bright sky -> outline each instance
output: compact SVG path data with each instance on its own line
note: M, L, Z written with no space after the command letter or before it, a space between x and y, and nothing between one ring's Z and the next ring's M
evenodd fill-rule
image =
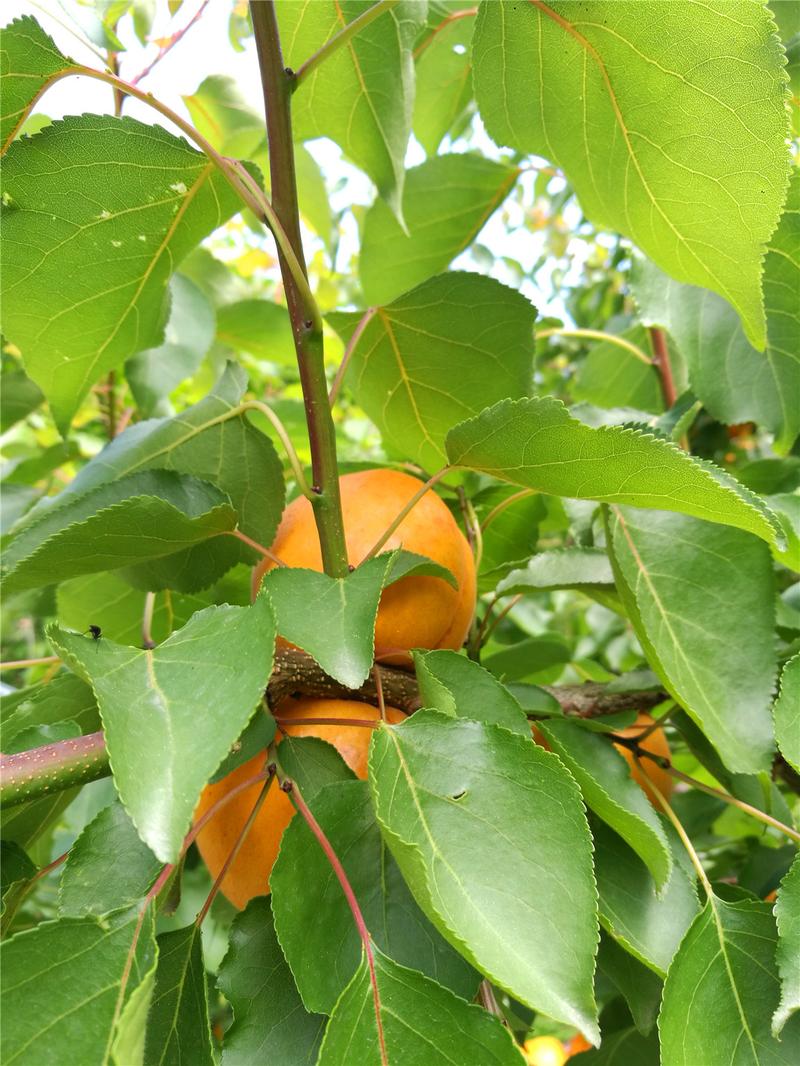
M254 40L247 39L243 53L235 51L229 40L228 23L234 0L210 0L201 18L140 85L188 119L181 97L193 93L208 74L225 74L234 78L251 106L260 111L263 105ZM102 60L69 31L70 13L91 17L101 3L82 5L75 0L2 0L3 25L23 14L34 15L64 53L87 65L102 67ZM37 109L55 119L87 111L113 113L112 90L90 79L72 77L59 82L46 94ZM375 194L370 181L359 171L345 162L333 142L318 139L309 146L332 186L344 175L347 179L331 198L336 211L355 203L370 204ZM514 258L528 271L542 254L544 236L523 227L510 233L497 214L490 220L478 239L498 256ZM125 16L118 26L118 35L129 51L120 57L120 76L129 81L156 56L159 47L152 44L143 49L135 35L131 16ZM175 19L170 21L165 0L157 0L157 14L151 37L158 39L187 24L200 6L202 0L185 0ZM532 280L524 280L520 288L541 312L567 317L562 304L551 297L548 267L538 277L543 289ZM356 222L350 215L345 221L339 264L348 263L357 242ZM142 102L128 98L124 113L146 122L169 123ZM516 288L520 281L499 261L490 273ZM586 250L584 243L573 240L570 252L574 258L572 270L577 273ZM423 151L412 138L406 163L413 166L425 160ZM494 158L500 153L485 135L479 135L476 147ZM457 268L477 269L467 252L452 264ZM512 208L512 221L522 227L522 212ZM265 247L271 251L271 238L265 236ZM533 182L533 172L520 180ZM307 234L308 240L318 247L316 239Z

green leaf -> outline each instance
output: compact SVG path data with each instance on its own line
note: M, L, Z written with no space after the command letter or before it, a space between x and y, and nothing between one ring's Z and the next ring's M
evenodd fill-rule
M34 685L3 696L0 702L0 716L2 720L3 750L8 753L17 735L28 729L70 720L78 724L84 734L99 729L99 718L96 702L91 688L84 682L72 674L62 673L48 682L40 682Z
M616 941L607 934L603 932L598 958L598 970L609 979L624 997L639 1032L646 1036L652 1031L655 1025L662 997L663 982L650 970L645 967L619 946ZM603 1047L607 1043L604 1036Z
M171 411L168 400L169 394L183 381L195 373L214 340L214 313L204 294L193 282L179 274L174 274L169 285L171 306L163 344L139 352L126 363L125 375L139 409L144 417L167 414Z
M407 576L431 576L440 578L445 581L453 588L457 589L457 581L452 571L423 555L402 549L398 549L390 553L382 553L382 557L391 554L390 567L385 582L385 588Z
M605 408L625 407L658 414L665 410L661 386L656 368L612 341L601 341L592 344L588 355L579 367L572 391L575 400L587 402ZM646 332L642 326L638 325L623 331L620 336L646 352L650 349Z
M571 547L540 552L532 556L524 568L511 571L497 586L497 595L517 595L529 592L570 588L580 589L612 585L614 580L611 566L606 551L590 548Z
M5 898L7 893L16 883L29 881L36 873L37 867L24 850L15 841L3 840L0 844L0 899L2 899L2 910L5 910Z
M532 381L534 309L523 296L491 279L477 274L454 272L436 276L377 312L365 328L352 353L347 379L356 399L379 428L387 448L413 460L426 469L437 469L445 460L444 440L448 430L457 422L478 412L489 402L528 394ZM358 314L339 312L327 318L344 340L349 340L362 317Z
M58 495L56 506L60 506L74 496L139 470L161 468L191 475L212 483L229 497L238 514L238 529L265 546L273 541L284 505L285 487L281 463L269 438L254 427L238 409L248 381L242 369L230 363L210 394L172 418L147 421L129 427L79 472L76 478ZM184 592L206 587L241 560L253 561L255 554L232 537L222 537L195 550L165 558L160 583L175 586L177 577ZM39 512L25 518L26 523Z
M693 391L715 418L729 425L753 420L773 432L777 451L787 452L800 431L800 406L792 399L800 393L800 307L795 295L800 285L800 172L795 171L779 226L772 237L764 263L763 285L767 328L766 351L756 351L747 340L735 313L725 301L712 292L673 281L647 261L634 260L633 291L645 321L667 327L687 363Z
M208 1012L208 1001L200 929L195 923L185 928L166 932L158 937L158 963L150 1011L147 1017L144 1062L145 1066L162 1066L165 1062L173 1066L212 1066L214 1061Z
M339 579L305 569L276 568L267 574L264 582L275 611L277 632L284 638L311 654L325 672L349 688L358 688L369 675L374 657L374 635L378 606L391 557L384 555L359 566L345 578Z
M359 263L359 274L365 301L371 305L384 305L445 269L454 257L469 246L509 193L519 174L519 168L498 163L479 155L454 154L433 158L407 172L403 197L404 230L385 202L377 199L365 216Z
M776 738L781 754L800 774L800 652L785 665L781 675L779 695L774 704L773 711Z
M217 341L238 351L244 351L256 357L285 366L294 366L296 359L293 336L287 309L272 301L261 299L247 299L221 307L217 314Z
M650 664L669 691L706 734L729 769L748 774L770 769L775 744L770 709L776 669L774 640L774 582L772 562L766 546L753 537L729 527L709 524L684 516L615 508L612 545L619 592Z
M449 650L417 651L412 652L423 706L450 716L465 718L497 724L526 737L530 737L530 725L517 699L487 670L464 656Z
M574 1066L620 1066L624 1064L639 1066L661 1066L658 1042L655 1033L645 1037L633 1026L602 1033L602 1047L582 1053L575 1057Z
M483 664L491 673L505 681L518 681L531 677L552 666L569 662L572 657L571 645L562 635L551 633L544 633L539 636L520 641L484 657Z
M302 81L292 100L293 135L302 141L320 136L331 137L354 163L367 172L381 194L399 215L403 187L405 154L411 127L414 91L414 75L411 48L424 19L424 7L413 0L401 0L338 49ZM285 63L294 70L371 5L371 0L325 0L310 5L302 0L285 0L276 8Z
M162 862L175 862L201 791L247 723L263 694L270 676L275 632L268 598L262 594L251 607L210 607L193 615L187 624L152 651L125 647L104 639L98 642L52 626L47 633L52 644L76 672L92 683L100 709L117 790L141 837Z
M474 997L480 977L441 936L417 907L379 832L365 782L351 781L324 786L313 798L313 813L341 861L375 943L399 963L422 972L465 999ZM307 1010L330 1014L344 989L358 968L362 953L361 942L348 903L317 840L302 818L293 818L282 839L279 855L270 879L276 932Z
M310 736L296 737L286 734L281 738L280 761L285 774L297 784L307 802L311 802L319 791L327 785L342 782L352 782L357 779L334 745L320 738Z
M777 1038L786 1024L800 1009L800 857L796 856L792 865L779 887L774 911L777 925L778 941L776 952L776 960L781 982L781 998L772 1020L772 1033Z
M34 102L52 78L72 65L72 61L63 55L33 17L24 15L3 28L2 57L2 73L0 77L0 95L2 99L2 111L0 115L0 154L5 151L17 134Z
M800 572L800 494L782 493L766 497L765 501L775 515L783 531L786 542L786 547L783 551L773 548L773 557L784 566L796 572Z
M479 1062L483 1066L520 1066L520 1053L509 1032L496 1018L474 1005L469 1004L416 971L402 967L373 946L375 991L372 985L369 967L365 958L338 1002L327 1028L317 1066L342 1066L355 1061L364 1066L376 1066L389 1061L395 1066L446 1066L453 1063Z
M43 401L44 397L37 385L19 368L13 362L4 360L2 374L0 378L0 432L4 433L10 428L37 408Z
M93 918L67 918L43 923L5 942L0 986L3 992L4 1020L0 1042L3 1064L50 1066L102 1066L108 1063L120 1011L129 1006L142 985L146 991L148 972L156 965L152 914L147 910L136 947L137 910L128 910L104 920Z
M649 869L659 891L668 883L672 870L672 855L660 820L641 788L632 778L628 764L605 738L582 728L573 722L552 720L540 723L540 728L551 748L562 760L578 782L587 805L628 843Z
M669 881L662 893L657 892L655 883L645 865L620 837L602 824L592 825L595 844L595 870L598 886L600 919L603 926L627 951L661 977L665 976L677 948L699 909L696 891L676 856ZM673 852L683 846L673 842Z
M745 529L772 543L783 540L775 519L759 498L712 464L694 459L668 441L637 429L624 426L589 427L571 416L562 402L550 397L504 401L450 430L446 443L449 463L482 471L506 481L556 495L626 504L641 508L669 509Z
M781 213L788 175L786 89L782 49L764 5L714 3L697 8L692 4L640 0L633 8L602 0L578 8L564 0L510 5L482 2L474 34L473 55L475 93L483 120L494 142L546 157L562 169L579 196L583 210L596 223L627 235L672 277L719 292L738 310L751 343L764 347L764 318L760 286L762 254Z
M160 344L163 332L166 287L170 274L189 251L238 209L239 199L211 161L165 130L132 119L83 115L55 122L33 137L14 142L7 154L4 168L2 237L5 251L3 276L4 334L21 350L27 373L43 390L62 435L94 381L141 350ZM80 286L63 284L66 276L81 277ZM146 181L141 160L147 159Z
M469 16L448 21L446 15L441 22L415 50L416 66L416 87L413 123L414 133L428 156L435 156L442 140L464 114L472 99L472 81L470 47L475 20Z
M483 547L479 571L479 592L494 591L499 580L506 576L516 566L522 565L536 549L539 532L539 525L546 517L547 511L544 497L533 493L523 494L508 504L507 499L517 495L517 490L510 485L494 484L470 500L482 525L482 539ZM495 510L501 503L503 508L499 512Z
M237 516L226 496L215 486L191 477L164 470L149 470L136 473L96 488L81 496L72 495L64 504L43 511L39 519L25 526L4 551L3 586L5 592L39 587L84 574L117 569L154 558L162 558L236 528Z
M230 946L219 970L218 985L234 1009L234 1020L224 1037L222 1066L252 1066L253 1062L264 1061L265 1051L275 1066L314 1066L327 1019L323 1016L308 1014L305 1010L275 935L269 898L254 898L234 920L230 933Z
M418 904L441 933L475 966L518 1000L595 1038L597 1029L592 980L597 939L596 898L592 874L590 839L578 788L556 758L529 740L498 726L421 711L399 727L382 726L375 731L370 754L369 775L375 809L384 836Z
M101 811L83 830L71 848L61 878L59 892L59 911L61 916L83 917L89 915L102 916L143 899L161 869L161 864L139 837L133 824L118 800Z
M762 1066L792 1066L800 1057L800 1026L797 1019L783 1029L780 1043L770 1033L770 1020L780 992L774 957L776 941L775 922L768 906L758 900L729 903L713 896L692 924L675 957L666 980L659 1023L662 1057L665 1066L695 1066L699 1063L745 1063Z

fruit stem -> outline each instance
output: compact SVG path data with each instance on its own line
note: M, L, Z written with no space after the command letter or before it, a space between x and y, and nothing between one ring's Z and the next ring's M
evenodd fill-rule
M447 465L431 476L409 500L400 511L381 536L360 562L363 563L376 556L398 528L406 517L429 490L452 470L451 466Z
M274 0L264 0L250 6L265 102L273 210L286 238L292 256L300 267L301 277L297 277L282 245L279 249L279 258L298 362L311 450L313 506L325 572L331 577L345 577L349 572L340 495L334 424L330 409L325 371L322 325L313 299L309 300L307 278L301 238L290 107L296 76L284 67Z
M339 882L351 911L360 937L367 960L372 988L382 1065L388 1066L382 1020L380 999L375 969L375 964L371 938L355 894L340 860L323 830L306 804L296 783L282 775L279 768L278 774L281 779L281 788L291 795L298 810L323 850Z

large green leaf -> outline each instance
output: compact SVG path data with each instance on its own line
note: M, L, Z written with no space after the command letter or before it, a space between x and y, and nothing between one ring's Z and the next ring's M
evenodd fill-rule
M212 606L195 614L186 625L153 650L124 647L102 638L99 642L52 626L48 632L52 644L78 674L90 681L98 699L117 790L142 839L163 862L175 862L202 789L250 719L263 694L270 675L275 634L271 609L266 595L260 595L251 607Z
M403 188L405 154L411 127L414 92L414 76L411 50L424 18L424 6L412 0L400 0L341 47L303 81L294 95L292 105L294 135L301 140L324 136L336 141L353 162L365 170L383 196L399 213ZM322 0L310 4L302 0L282 0L277 9L285 63L295 69L371 5L371 0Z
M661 977L665 976L678 945L699 909L696 891L679 862L673 861L671 877L666 887L659 893L651 875L642 861L617 835L601 823L592 825L595 848L595 871L598 883L600 920L605 929L631 954Z
M174 274L170 282L170 312L162 345L139 352L125 364L125 376L143 417L170 414L169 395L181 382L195 373L214 340L214 313L206 297L195 283L180 274Z
M589 427L571 416L562 402L550 397L504 401L452 429L446 437L447 456L452 464L473 468L514 483L556 495L630 505L637 507L674 510L745 529L772 543L783 540L777 522L759 498L715 466L692 458L670 442L638 429L624 426Z
M230 946L219 970L218 985L234 1010L234 1022L225 1034L222 1058L223 1066L252 1066L253 1062L265 1061L265 1052L274 1066L314 1066L326 1021L324 1016L308 1014L305 1010L275 934L269 898L254 898L234 920L230 933Z
M129 427L79 472L51 506L61 506L76 495L136 471L161 468L189 474L215 485L229 496L238 514L238 529L262 544L271 544L284 506L285 488L281 464L270 439L254 427L239 409L247 381L244 370L230 363L210 394L175 417L145 421ZM232 537L221 537L197 550L164 559L163 582L190 592L206 587L241 559L253 562L254 553ZM24 518L28 524L41 509Z
M774 1035L778 1036L789 1019L800 1010L800 856L795 856L792 866L780 885L774 910L777 925L778 941L776 952L776 960L781 983L781 1000L773 1018L772 1027Z
M770 709L776 671L774 639L774 580L771 556L763 543L741 531L674 514L614 508L613 554L620 595L651 665L668 690L707 735L730 771L753 774L770 768L775 749Z
M530 737L530 726L517 698L487 670L477 663L450 650L416 651L413 657L419 685L420 699L425 707L448 715L498 724L526 737Z
M418 904L438 929L475 966L523 1003L594 1036L598 1035L592 984L597 937L596 896L591 867L590 839L578 788L555 756L526 739L499 726L453 718L425 710L398 727L382 726L374 732L368 773L380 828Z
M765 5L718 0L699 6L686 0L593 1L579 6L563 0L507 4L484 0L479 9L473 44L474 90L487 131L497 143L545 156L564 170L589 218L626 235L674 278L717 291L738 310L751 343L764 347L764 317L760 288L762 254L780 215L788 175L786 89L782 49Z
M103 920L96 918L69 918L45 923L17 935L4 945L0 985L3 995L4 1017L0 1043L3 1064L22 1066L104 1066L111 1061L111 1049L128 1008L136 1007L136 999L147 993L155 964L155 946L151 911L144 916L138 946L134 946L138 912L130 909Z
M687 363L692 389L715 418L729 424L754 420L775 434L777 450L788 451L800 431L800 405L795 401L800 392L800 302L795 295L800 288L800 171L794 172L781 222L771 240L765 260L763 284L768 339L764 353L755 350L745 336L734 310L717 295L706 290L672 281L649 262L636 260L633 287L644 321L668 328Z
M519 169L472 154L453 154L433 158L407 172L403 198L403 214L406 232L384 201L377 199L365 216L359 263L359 274L365 301L371 305L384 305L446 268L453 258L471 244L490 217L508 195L519 174Z
M472 84L470 47L475 20L467 8L460 8L466 16L453 19L443 12L441 20L415 49L416 87L413 126L415 135L429 157L435 155L442 140L462 118L472 99ZM429 7L429 22L433 18Z
M166 932L158 937L158 960L151 1006L147 1017L144 1062L145 1066L210 1066L214 1063L209 1022L206 977L204 968L200 928L194 923L186 928Z
M239 207L239 199L211 161L165 130L131 119L83 115L55 122L33 137L16 141L7 152L3 170L3 313L3 331L22 353L27 373L42 389L63 434L85 395L99 377L142 349L159 345L163 335L166 285L177 264L199 241L229 218ZM63 283L69 277L80 278L80 285Z
M62 54L33 17L25 16L12 22L2 30L2 64L0 68L0 97L2 101L0 116L0 154L5 151L18 132L33 102L52 78L72 65L72 61Z
M101 811L81 832L71 849L62 873L59 891L59 911L62 916L82 917L91 914L101 916L142 900L161 869L161 864L139 837L133 824L119 801L115 801Z
M396 1066L449 1066L454 1063L479 1063L483 1066L519 1066L521 1061L519 1051L510 1034L496 1018L474 1005L469 1004L416 971L402 967L373 946L374 960L373 987L370 969L365 958L338 1002L328 1025L318 1061L319 1066L342 1066L356 1062L363 1066L377 1066L389 1062Z
M628 843L649 869L660 891L668 881L672 871L672 855L660 820L640 787L632 780L627 763L605 738L569 721L540 722L540 728L552 749L562 760L578 782L587 805Z
M358 688L369 675L374 657L374 633L379 601L392 556L382 555L359 566L345 578L339 579L306 569L274 568L263 581L275 609L277 632L287 640L308 652L328 674L350 688Z
M759 901L726 902L713 896L692 924L675 957L665 983L659 1026L663 1066L683 1066L743 1064L750 1066L794 1066L800 1058L800 1017L785 1026L779 1043L770 1033L771 1017L779 998L779 983L775 965L776 930L769 906Z
M398 963L420 971L468 1000L475 994L480 977L437 932L416 905L380 834L365 782L353 781L326 786L313 797L313 812L344 868L374 942ZM329 1014L360 964L361 943L348 903L316 839L302 818L294 818L283 836L279 855L270 879L276 932L307 1010Z
M353 351L347 380L358 402L377 425L388 448L419 463L425 469L435 469L443 464L445 435L455 423L480 411L487 404L505 397L527 395L532 383L534 309L523 296L492 279L471 273L454 272L436 276L377 312L364 330ZM357 313L335 313L328 320L346 341L352 336L361 318Z
M3 587L6 592L39 587L86 574L118 569L148 560L162 558L233 530L237 523L237 516L227 497L215 486L192 477L165 470L144 470L96 488L81 496L73 495L61 505L44 510L39 518L21 530L3 553Z
M781 675L780 692L773 709L776 739L781 753L788 762L800 773L800 652L785 665Z

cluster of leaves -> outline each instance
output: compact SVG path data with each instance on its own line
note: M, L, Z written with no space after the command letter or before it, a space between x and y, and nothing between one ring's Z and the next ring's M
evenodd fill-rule
M285 834L267 897L238 914L218 895L204 922L210 880L188 843L200 790L271 743L276 723L260 710L278 634L305 650L343 687L357 689L371 671L375 620L382 588L409 572L437 572L420 557L377 555L345 577L275 570L251 604L250 572L299 484L258 398L265 396L303 462L309 451L291 327L264 230L240 200L220 157L240 159L262 189L268 172L263 120L230 80L209 73L183 101L208 156L165 128L118 114L49 120L30 112L51 84L72 74L112 77L72 62L30 16L2 31L3 345L2 359L4 659L55 654L60 662L8 675L20 684L3 697L3 753L10 755L102 730L113 778L10 805L3 815L4 1062L212 1063L302 1063L520 1062L512 1034L580 1031L599 1047L584 1062L676 1066L796 1062L800 1056L800 864L795 858L797 799L772 776L800 774L800 403L800 178L787 149L789 77L796 96L800 23L792 5L751 3L482 2L475 11L445 0L382 2L379 12L300 80L292 102L299 197L331 372L348 351L335 417L341 466L407 464L424 476L449 466L439 490L479 543L479 607L468 657L448 651L414 653L423 709L401 725L376 728L365 783L320 739L283 741L279 759L342 865L370 933L366 945L309 822L296 816ZM608 738L636 716L567 718L542 684L603 682L609 691L661 690L676 767L729 799L690 790L675 795L671 820L649 803ZM297 70L370 4L282 0L276 7L286 66ZM327 136L376 186L375 203L336 214L315 157L302 142ZM148 4L118 1L91 24L94 43L118 57L127 18L146 39ZM237 4L230 25L236 48L251 47L249 19ZM538 320L530 299L549 283L558 316ZM505 254L521 238L542 252L539 260ZM540 717L549 752L531 740L529 716ZM509 1025L473 1003L480 986ZM405 169L411 134L425 161ZM347 248L358 215L359 247Z

